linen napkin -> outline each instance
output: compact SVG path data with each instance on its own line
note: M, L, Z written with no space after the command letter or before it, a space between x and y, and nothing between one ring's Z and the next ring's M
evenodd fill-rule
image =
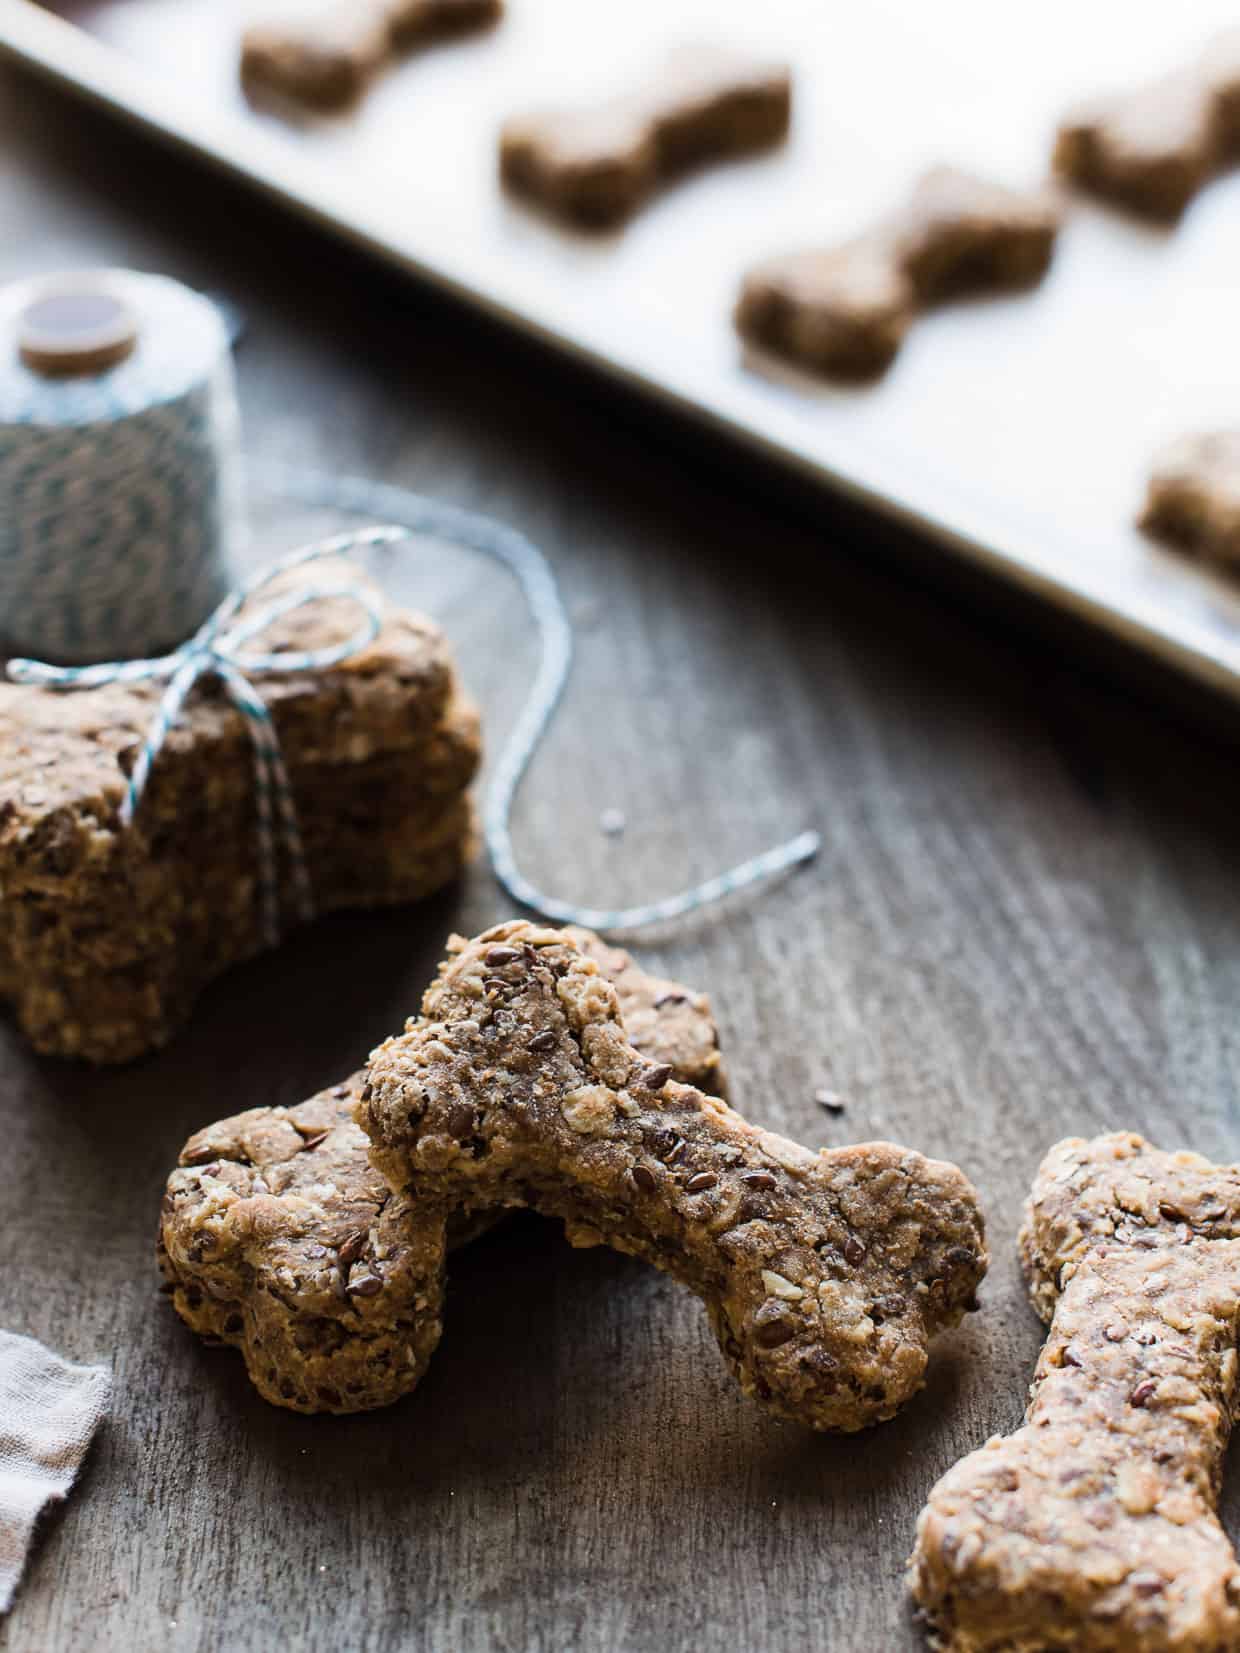
M107 1368L72 1365L31 1338L0 1331L0 1616L9 1609L31 1545L38 1517L49 1504L66 1497L107 1407L111 1382Z

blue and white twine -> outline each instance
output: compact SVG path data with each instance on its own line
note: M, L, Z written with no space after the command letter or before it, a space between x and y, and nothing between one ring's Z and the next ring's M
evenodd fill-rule
M313 917L314 907L294 799L270 714L250 678L328 668L365 648L380 630L381 614L369 590L354 582L311 586L278 597L240 624L229 626L244 603L284 572L313 560L424 535L486 555L508 570L518 582L540 635L541 659L531 692L497 764L484 809L484 837L496 877L512 900L548 918L601 931L631 930L685 915L814 857L821 841L810 831L673 896L627 908L592 908L557 899L534 884L517 866L509 824L518 789L560 699L572 661L572 633L554 575L542 553L520 531L491 518L420 496L391 485L268 466L266 472L285 495L304 504L385 519L391 525L338 535L291 554L235 589L184 645L163 657L66 668L26 659L10 660L7 674L15 681L71 691L118 682L168 681L130 778L119 816L126 827L133 821L154 764L197 681L215 675L243 718L253 747L257 827L257 859L264 941L273 947L279 939L281 911L276 830L287 862L295 914L303 920ZM303 653L242 654L241 647L293 609L330 597L348 597L364 610L364 624L344 642Z

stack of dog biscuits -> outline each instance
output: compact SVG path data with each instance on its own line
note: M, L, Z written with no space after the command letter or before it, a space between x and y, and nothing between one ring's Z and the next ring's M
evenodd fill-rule
M513 921L468 942L455 938L418 1015L374 1052L367 1070L294 1109L254 1109L192 1137L167 1183L159 1255L178 1312L201 1335L238 1346L262 1395L296 1410L346 1412L384 1405L416 1387L441 1336L448 1249L509 1209L527 1207L560 1220L572 1245L607 1245L659 1267L702 1298L724 1358L743 1391L772 1414L821 1430L854 1430L891 1416L923 1385L930 1341L972 1308L987 1261L977 1195L959 1169L887 1142L814 1152L752 1125L697 1085L720 1083L717 1043L707 1001L676 984L654 981L590 934Z
M115 684L70 692L26 685L0 684L0 989L36 1049L105 1063L131 1059L167 1041L207 982L263 945L258 832L260 803L247 724L214 683L203 682L161 748L133 822L124 826L119 815L129 776L151 732L163 684ZM469 854L473 828L467 790L481 755L478 715L459 688L446 640L432 621L382 605L382 627L369 646L330 668L255 677L288 769L316 911L368 907L425 898L455 877ZM358 628L356 604L335 596L297 608L264 629L252 646L262 652L311 651L342 642ZM323 575L322 563L268 585L256 607Z

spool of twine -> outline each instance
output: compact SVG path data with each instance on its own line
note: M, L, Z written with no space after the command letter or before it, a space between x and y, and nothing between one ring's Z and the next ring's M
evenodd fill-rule
M132 658L167 651L190 635L223 598L232 582L230 555L240 524L240 452L235 392L226 329L214 304L170 279L121 269L28 280L0 290L0 650L67 664Z

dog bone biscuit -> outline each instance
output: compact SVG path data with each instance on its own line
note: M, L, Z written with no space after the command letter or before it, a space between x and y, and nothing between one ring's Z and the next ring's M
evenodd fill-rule
M508 120L501 135L500 160L502 180L564 218L585 226L608 227L628 217L659 185L695 164L755 151L781 141L789 127L792 83L787 68L715 50L686 48L673 55L652 87L594 109L533 114Z
M1210 1653L1240 1648L1240 1569L1216 1514L1223 1456L1237 1399L1237 1339L1240 1334L1240 1166L1215 1166L1198 1155L1157 1151L1137 1135L1118 1133L1091 1140L1069 1139L1050 1150L1036 1177L1019 1242L1034 1304L1052 1327L1037 1367L1024 1427L971 1453L938 1482L919 1521L912 1567L912 1589L943 1648L980 1653L1028 1653L1053 1647L1093 1653Z
M168 1182L160 1225L159 1261L180 1318L206 1340L238 1346L258 1391L269 1401L301 1411L358 1411L389 1404L415 1388L438 1338L441 1273L437 1251L419 1253L407 1240L407 1201L392 1193L368 1159L368 1140L353 1116L364 1074L358 1074L293 1108L256 1108L206 1128L188 1141ZM679 1079L709 1086L723 1083L716 1032L706 996L644 974L628 955L586 931L573 931L580 947L615 985L626 1029L633 1029L651 1060L669 1065ZM460 1244L494 1220L487 1212L480 1218L455 1217L448 1223L447 1244Z
M1177 219L1213 170L1219 157L1216 103L1206 78L1196 69L1180 70L1128 95L1086 105L1068 117L1058 131L1053 157L1055 169L1086 189L1149 216L1169 220Z
M745 1391L780 1416L819 1428L853 1430L891 1416L923 1384L929 1340L970 1308L986 1265L982 1220L972 1186L957 1168L885 1142L816 1153L747 1123L720 1101L672 1080L668 1066L649 1062L627 1042L614 987L566 933L516 921L490 930L447 961L404 1035L387 1041L372 1055L359 1120L372 1139L372 1161L424 1216L527 1206L563 1220L568 1240L579 1246L605 1244L655 1264L702 1297L726 1359Z
M1169 447L1152 468L1139 525L1145 532L1220 564L1240 567L1240 430L1212 432L1181 439Z
M292 22L278 21L248 28L242 39L241 79L248 92L273 93L310 108L326 112L339 111L357 102L396 53L489 26L502 15L503 0L339 0L329 8Z
M296 21L259 24L248 29L242 39L241 80L248 91L272 92L314 109L328 112L343 109L357 102L389 58L392 42L387 11L378 0L339 0L330 8Z
M1049 265L1059 222L1059 209L1048 193L1018 192L945 166L925 174L902 210L845 245L782 257L757 267L745 277L735 316L737 330L749 341L824 373L857 378L873 377L889 365L918 309L958 294L1029 287L1039 280Z
M263 945L253 762L247 725L211 684L198 689L160 751L133 822L123 826L119 813L127 779L155 718L161 687L138 683L65 691L0 683L0 995L12 1000L19 1023L40 1051L104 1062L128 1060L168 1040L208 981ZM318 911L410 901L428 895L457 875L472 846L472 819L466 790L478 764L480 743L477 714L458 692L446 640L429 620L386 607L380 635L362 651L327 669L254 678L279 739L299 816L305 858ZM274 650L313 650L348 638L358 625L356 605L333 597L293 610L264 631L257 645ZM268 585L257 606L323 576L318 564Z

